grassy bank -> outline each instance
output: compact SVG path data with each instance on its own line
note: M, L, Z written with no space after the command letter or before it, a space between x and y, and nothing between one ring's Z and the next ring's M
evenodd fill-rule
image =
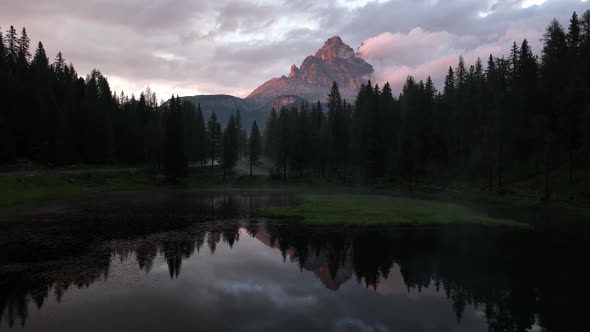
M544 209L585 216L590 216L590 205L577 201L557 200L541 204L538 197L532 190L512 185L511 190L503 193L483 190L473 184L436 185L426 184L416 187L414 193L408 193L406 188L398 184L366 185L354 184L318 177L289 178L287 183L261 175L250 177L246 175L234 175L224 178L221 170L207 167L201 175L201 169L192 169L190 177L175 185L163 184L161 178L158 185L148 176L147 171L140 169L100 169L84 171L74 170L69 173L61 172L40 171L27 175L15 174L0 176L0 207L24 203L33 203L45 201L66 199L97 192L157 190L162 189L178 189L195 191L204 190L273 190L288 191L300 194L328 195L336 193L353 197L357 194L374 195L366 202L360 202L368 206L375 204L366 210L381 211L385 214L398 216L398 223L404 222L409 223L415 222L396 209L382 210L382 206L392 202L382 202L381 198L389 196L408 197L407 208L426 211L433 210L437 211L434 223L445 223L449 216L462 216L476 220L480 223L491 222L483 216L474 215L473 211L449 211L447 202L491 204L501 206L513 206L519 208ZM444 201L445 210L440 206L422 206L428 202ZM364 211L369 223L381 222ZM322 200L326 208L343 200L338 199L332 203ZM433 218L417 214L423 220L431 220ZM409 216L416 216L412 211L406 211Z
M21 203L30 203L74 197L90 193L114 191L135 190L142 190L151 187L146 175L126 172L115 172L111 173L93 173L69 175L59 174L41 174L29 176L8 176L0 177L0 206L8 206Z
M463 206L439 202L432 200L425 200L393 197L378 195L304 195L302 204L294 207L266 209L258 212L258 216L270 218L300 218L304 224L319 225L377 226L392 225L398 226L413 225L475 224L493 226L527 227L527 225L510 220L495 219L477 211Z

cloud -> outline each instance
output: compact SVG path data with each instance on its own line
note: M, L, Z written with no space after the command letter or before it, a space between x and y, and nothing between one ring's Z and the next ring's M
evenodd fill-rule
M391 83L395 91L399 92L407 77L411 75L420 80L425 80L429 75L440 89L449 66L456 67L459 56L463 56L468 66L475 63L478 57L485 63L490 54L499 57L508 55L513 42L520 43L526 38L535 53L540 54L542 47L542 38L545 26L549 23L549 15L554 14L565 23L572 10L583 11L579 1L564 1L571 6L565 10L558 10L554 1L536 1L536 5L529 1L495 1L488 9L488 15L479 18L481 24L459 30L454 29L450 24L449 29L431 30L418 25L405 32L384 32L363 41L358 49L358 54L375 67L376 73L374 79L377 83L382 84L387 81ZM510 23L505 22L507 18L514 18Z
M379 83L390 82L398 92L409 74L424 81L430 75L439 88L450 65L455 67L461 54L465 59L467 65L474 64L479 56L485 62L490 54L498 57L508 54L513 41L521 42L525 38L529 38L533 49L538 51L541 47L540 42L542 35L541 31L525 29L517 24L511 26L501 35L486 38L468 34L462 35L456 35L446 31L427 31L420 27L416 27L405 34L387 32L368 39L359 47L358 54L376 67L375 79Z
M582 13L589 5L579 0L548 0L544 1L516 0L423 0L413 1L391 0L329 0L320 2L312 0L227 0L205 1L181 0L103 0L1 1L0 19L4 32L11 23L19 28L25 25L33 42L43 41L50 57L60 51L73 63L80 74L84 75L96 67L111 79L112 88L137 93L150 84L162 99L173 93L183 95L222 93L244 96L269 78L288 74L290 64L299 64L307 55L312 54L331 36L339 35L354 48L364 43L359 50L377 69L378 78L402 83L406 74L413 74L418 78L437 77L463 53L469 61L477 56L486 57L488 52L501 53L507 50L513 40L520 41L525 35L537 50L544 27L555 16L564 23L574 10Z

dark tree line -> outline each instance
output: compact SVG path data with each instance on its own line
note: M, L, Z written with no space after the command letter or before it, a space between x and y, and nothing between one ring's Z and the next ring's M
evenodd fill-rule
M222 129L215 115L206 124L200 106L173 96L167 103L158 103L156 96L149 88L138 97L112 92L107 79L99 70L94 70L84 78L80 77L71 63L67 64L61 52L50 61L41 41L32 55L30 49L30 40L24 27L20 35L12 25L5 34L0 31L0 97L3 101L0 110L0 164L25 163L32 162L60 166L80 163L93 164L111 164L116 162L129 164L152 163L170 179L186 176L188 163L204 166L209 160L222 162L224 170L231 171L240 157L248 154L248 144L238 111L227 128Z
M526 39L519 44L514 43L508 58L489 56L486 63L479 58L474 65L467 65L461 56L457 68L449 68L442 91L437 91L429 77L425 82L408 77L400 95L394 98L389 84L380 87L369 82L362 86L353 106L342 99L335 82L330 92L325 114L320 104L271 112L265 132L265 155L274 161L276 173L286 177L289 172L296 176L307 172L325 176L362 178L366 180L396 180L406 183L411 191L418 182L436 179L478 178L490 189L502 189L507 182L533 177L544 200L551 197L557 176L565 173L573 196L575 184L590 165L590 10L580 18L574 13L566 30L554 19L547 28L543 39L544 47L540 57L534 55Z

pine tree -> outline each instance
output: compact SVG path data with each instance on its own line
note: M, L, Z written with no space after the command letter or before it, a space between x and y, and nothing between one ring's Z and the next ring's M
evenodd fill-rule
M17 63L22 67L28 66L31 58L30 47L30 39L27 33L26 28L23 28L21 34L19 41L18 39Z
M208 121L207 129L208 139L208 146L209 156L211 159L211 170L214 166L214 162L220 157L220 151L222 147L223 134L221 129L221 125L218 121L215 112L213 112L210 117Z
M444 84L444 88L443 92L445 96L450 97L452 94L455 88L456 83L454 71L453 71L452 67L449 67L448 72L445 78Z
M515 79L519 72L520 54L521 53L519 47L518 47L516 42L513 42L513 44L510 53L510 69L512 78Z
M588 10L584 12L580 21L581 30L582 38L584 42L588 42L589 39L590 41L590 10Z
M224 131L223 136L223 149L222 156L223 170L224 180L227 173L231 173L233 168L235 167L239 158L239 139L238 128L236 120L233 114L232 114Z
M254 175L253 174L253 166L258 164L261 153L261 139L259 129L256 121L254 121L251 128L250 135L248 143L249 161L250 165L250 176Z
M65 60L61 51L56 55L56 57L53 64L53 68L55 72L59 75L63 74L67 66Z
M4 74L4 70L5 70L3 66L6 62L6 50L4 42L4 37L0 26L0 68L2 75Z
M274 161L279 157L277 157L279 148L279 125L277 113L275 109L273 108L268 118L267 123L265 128L264 139L264 155L271 160Z
M199 142L199 130L197 120L197 110L194 104L190 101L184 100L183 103L184 130L185 144L185 154L189 162L193 163L199 161L199 154L198 150Z
M581 37L581 24L579 20L576 12L574 12L571 17L568 32L566 36L567 45L568 49L575 50L580 46L582 40Z
M586 129L590 127L590 10L586 10L582 16L580 24L581 26L582 42L580 55L580 59L582 59L582 63L580 65L581 76L585 78L583 83L584 99L584 104L582 126L585 128L583 136L583 150L585 151L586 167L590 168L590 130Z
M187 162L185 154L184 144L183 113L181 101L178 97L171 97L165 118L164 149L164 173L168 181L176 182L179 178L183 178L188 175Z
M310 137L311 142L309 152L310 156L310 160L315 161L313 166L323 177L325 174L328 154L330 142L328 132L327 134L328 129L321 103L319 101L312 107L310 123L310 128L311 132Z
M309 118L308 103L304 102L299 109L295 108L291 108L291 118L293 129L293 136L291 140L291 147L293 155L291 166L294 170L297 170L300 177L303 176L304 169L307 169L309 163L308 154L309 153L308 148L310 144L310 135L309 128L310 130Z
M246 131L242 124L241 114L239 110L237 110L236 113L235 118L238 134L238 153L239 159L240 159L245 156L248 150L248 140L247 136Z
M580 66L581 45L582 41L581 36L581 24L575 11L570 20L570 24L566 36L567 50L566 67L567 73L564 112L561 112L562 118L561 123L565 138L565 144L568 155L569 173L570 197L574 198L574 173L577 166L576 153L581 147L583 130L581 126L583 116L584 88L584 80L581 75Z
M197 141L196 147L197 151L196 156L198 161L200 162L201 174L203 174L208 155L208 144L207 131L204 119L202 110L200 104L197 104L196 122L195 126L197 131L196 137Z
M116 108L116 104L113 99L107 79L99 71L94 69L91 74L87 76L85 86L86 90L84 99L85 103L84 108L84 132L83 149L86 162L93 163L108 163L114 161L114 135L113 130L112 115Z
M332 170L337 173L346 167L346 163L349 150L349 141L350 135L349 131L350 127L350 115L347 110L347 107L341 97L337 83L333 82L332 87L328 96L328 121L331 131L331 136L332 150L330 163Z
M291 120L290 112L283 106L279 112L277 138L277 149L275 164L277 169L281 169L281 173L285 183L287 179L288 166L292 156L293 128Z
M558 144L559 144L558 123L561 108L565 102L565 88L566 84L565 73L567 72L564 60L567 58L567 42L565 33L561 25L557 20L553 20L546 29L544 36L544 45L541 60L542 60L541 75L542 93L543 99L541 100L549 125L548 129L545 135L544 161L545 165L545 180L543 201L551 199L552 177L552 173L559 153Z
M402 96L400 96L400 100L402 115L402 127L400 137L400 150L399 161L400 175L402 179L406 181L409 191L412 192L417 178L417 135L418 123L417 114L419 86L415 82L414 78L410 76L407 79L402 91Z
M55 138L56 130L55 126L56 116L56 112L54 100L54 95L51 87L52 81L52 74L50 70L49 61L43 45L40 41L31 64L32 88L33 91L31 107L27 113L28 120L31 136L31 155L34 159L41 160L55 160Z
M460 56L459 59L458 65L455 71L456 75L456 84L459 89L461 89L465 83L466 79L467 73L463 56Z
M0 163L9 162L13 161L15 157L14 154L14 147L12 131L13 124L11 117L11 106L7 98L11 96L11 92L9 90L9 83L8 58L7 49L5 46L5 41L0 27L0 100L2 100L3 105L0 109Z
M7 48L6 61L9 66L11 66L13 70L17 62L19 51L19 41L17 35L16 29L11 25L6 36L6 44Z

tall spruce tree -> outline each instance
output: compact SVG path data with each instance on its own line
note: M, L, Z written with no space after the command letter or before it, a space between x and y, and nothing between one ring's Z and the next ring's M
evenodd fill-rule
M248 158L250 166L250 176L254 175L253 174L253 166L257 165L259 161L261 153L261 138L259 129L256 121L254 121L250 132L250 136L248 142Z
M553 20L546 29L543 40L544 44L541 60L542 61L541 72L541 90L542 96L541 103L544 107L544 112L548 120L549 127L545 134L544 154L545 174L545 180L543 200L547 200L551 199L552 193L553 171L556 166L559 152L559 147L563 142L559 135L560 129L559 124L563 123L562 119L561 109L566 103L566 77L567 69L565 60L567 57L567 42L566 35L561 25L557 20Z
M271 111L266 124L264 135L264 155L270 160L274 161L279 157L277 157L279 149L279 136L280 130L279 125L277 111L273 108Z
M347 106L341 97L337 83L333 82L332 87L328 96L328 121L331 133L331 149L330 164L333 172L337 174L341 172L346 167L348 152L349 154L350 124L350 115L347 109Z
M210 117L208 121L207 127L208 141L208 145L209 157L211 161L211 169L213 169L215 161L216 161L221 157L220 152L222 149L223 131L222 133L221 125L217 119L215 112L213 112Z
M183 178L188 175L187 160L185 155L184 142L183 109L182 101L177 97L172 96L165 114L164 150L164 173L168 181L176 182L179 178Z
M56 130L55 126L56 116L56 111L54 101L54 92L52 89L52 74L43 44L39 41L38 46L31 64L32 101L30 110L28 112L28 120L31 136L30 140L31 146L31 158L38 160L55 160L55 136Z
M201 174L203 174L208 155L208 141L206 125L204 119L202 110L200 104L197 104L196 121L195 127L197 131L195 137L197 141L196 148L196 159L200 164Z
M227 174L231 173L233 168L235 167L239 158L239 129L236 120L235 116L231 114L228 123L223 133L223 148L222 155L223 175L225 180Z
M564 112L562 112L562 120L561 125L565 141L564 142L568 156L568 172L570 191L570 195L573 199L575 183L574 174L577 167L578 152L582 145L582 132L584 101L584 81L580 66L581 46L582 42L581 29L581 24L575 11L571 18L566 36L567 50L566 67L567 73L566 84Z

